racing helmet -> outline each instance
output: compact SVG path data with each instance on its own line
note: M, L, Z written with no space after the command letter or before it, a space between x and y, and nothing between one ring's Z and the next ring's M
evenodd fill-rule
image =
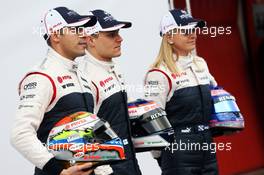
M132 134L132 139L136 152L140 152L154 150L160 150L170 145L174 138L174 131L172 127L167 118L166 113L157 103L153 101L149 101L142 99L136 99L138 100L128 103L128 108L130 123Z
M56 159L61 160L63 164L67 167L77 164L85 162L95 162L99 165L119 161L126 159L124 151L123 142L111 128L108 122L98 118L96 115L88 112L84 112L80 111L82 112L77 112L70 115L66 116L58 122L55 125L50 132L48 138L47 143L47 147L49 151L54 155Z
M212 89L211 90L212 101L213 105L212 112L209 126L214 136L219 136L219 135L235 133L244 129L244 119L238 107L234 96L233 96L221 87L216 87Z

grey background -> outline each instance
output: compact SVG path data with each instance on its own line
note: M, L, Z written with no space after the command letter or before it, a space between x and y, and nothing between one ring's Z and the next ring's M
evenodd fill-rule
M122 30L121 34L124 39L122 49L123 55L119 58L115 59L118 63L126 78L127 84L133 84L136 89L128 92L132 98L142 97L142 92L140 92L146 70L153 61L158 52L161 38L159 36L159 22L162 16L168 10L168 2L164 0L83 0L65 1L55 0L37 1L33 0L21 1L8 0L1 4L0 13L1 63L0 73L1 77L0 93L1 101L1 130L0 134L1 138L0 161L1 173L15 175L15 174L26 175L33 174L33 165L25 159L15 150L10 146L9 139L10 130L18 101L18 95L17 90L18 84L26 71L45 57L47 46L43 39L36 31L39 25L41 17L48 9L60 6L66 6L82 14L86 14L90 10L101 8L109 12L118 19L131 21L133 25L132 29ZM158 166L149 153L141 153L137 155L141 169L143 174L148 174L159 175L160 171Z

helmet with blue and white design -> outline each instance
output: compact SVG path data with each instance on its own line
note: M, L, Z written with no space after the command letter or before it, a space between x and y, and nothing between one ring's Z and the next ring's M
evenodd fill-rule
M221 135L231 133L232 133L243 130L244 128L244 119L238 107L234 96L233 96L228 92L222 88L220 87L216 87L211 90L212 101L213 105L211 117L210 122L210 127L212 131L214 136Z

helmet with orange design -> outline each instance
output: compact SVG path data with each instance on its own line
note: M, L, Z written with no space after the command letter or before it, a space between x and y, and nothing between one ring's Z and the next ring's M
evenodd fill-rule
M87 112L77 112L70 115L66 116L55 125L50 132L48 138L47 143L47 147L50 152L54 155L56 159L60 160L64 163L66 167L73 165L77 163L90 162L95 162L98 164L109 164L107 163L112 162L123 160L126 158L122 141L112 129L109 124L109 123L99 118L94 114Z

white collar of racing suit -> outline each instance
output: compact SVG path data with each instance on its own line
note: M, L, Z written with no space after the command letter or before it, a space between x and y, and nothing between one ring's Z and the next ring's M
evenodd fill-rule
M47 59L49 59L51 61L55 61L61 64L66 68L69 70L75 71L76 69L77 71L78 66L76 62L69 59L65 57L64 57L54 50L53 48L49 47L48 51L47 52Z
M92 55L87 51L86 50L86 55L85 59L88 61L101 67L110 73L114 71L115 69L115 63L113 61L109 61L109 62L99 60Z
M188 69L186 68L191 67L192 64L194 59L194 55L190 53L191 54L189 54L186 56L178 56L178 59L175 53L174 56L173 54L174 59L176 62L176 64L180 64L178 65L184 69Z

